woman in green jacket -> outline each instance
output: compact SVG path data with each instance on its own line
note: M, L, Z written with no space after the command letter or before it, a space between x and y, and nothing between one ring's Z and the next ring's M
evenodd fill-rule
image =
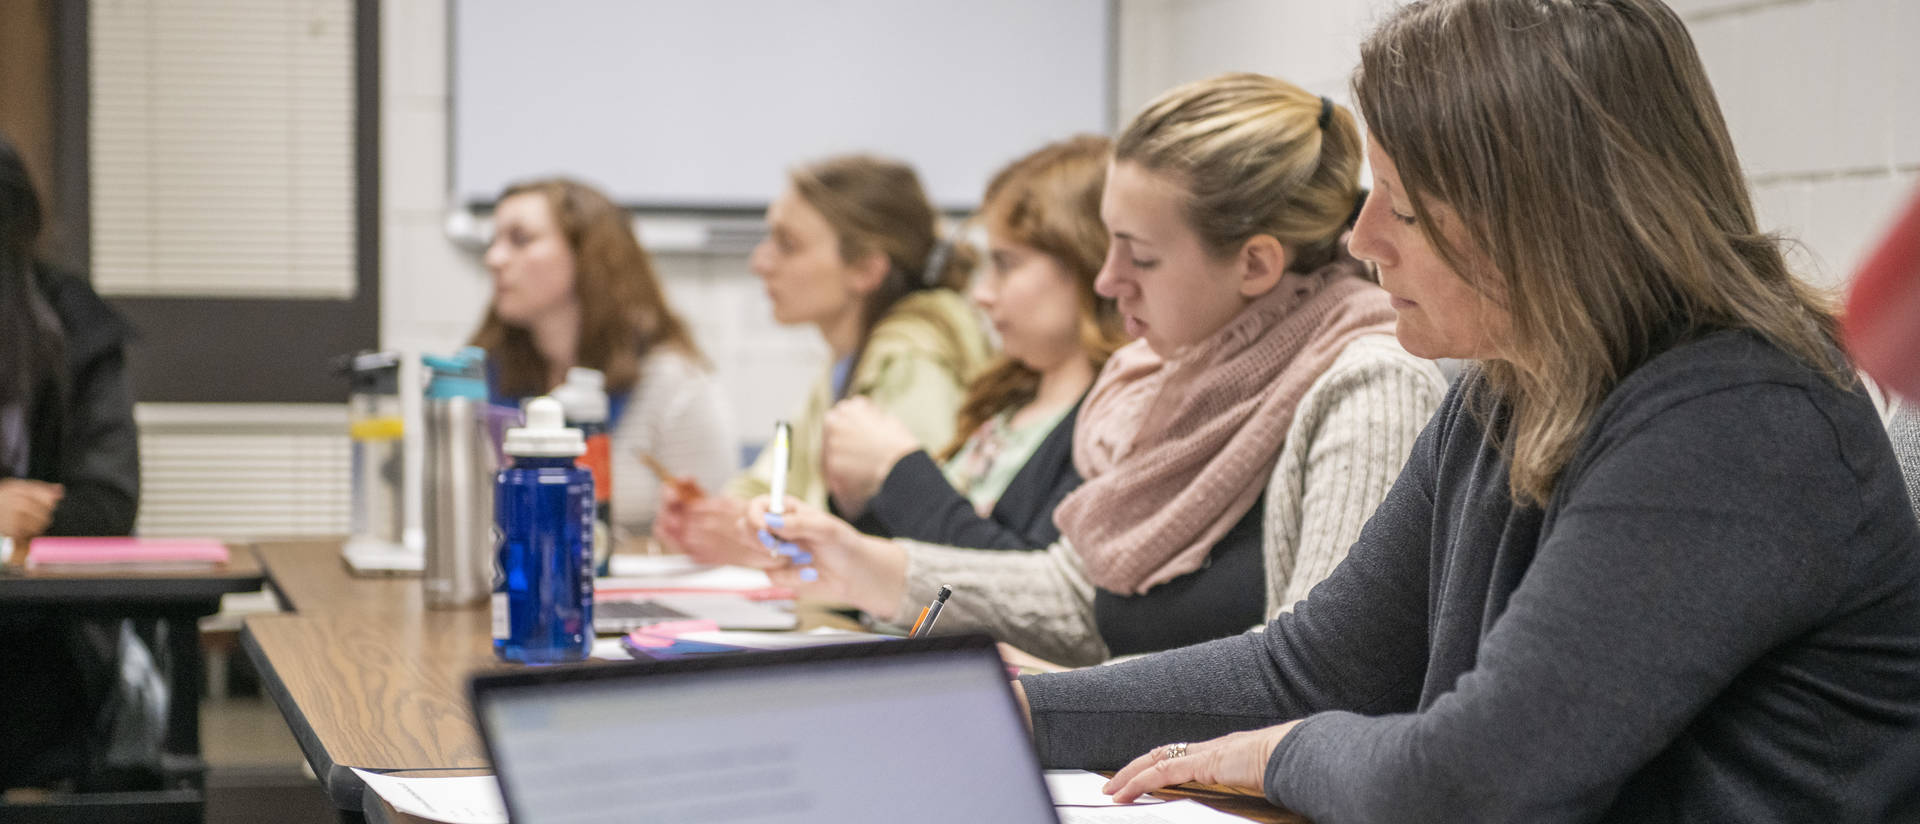
M951 441L955 415L971 379L991 358L991 345L961 291L978 258L971 246L938 236L937 216L911 166L867 154L830 157L792 170L785 190L767 210L768 236L755 248L749 264L765 285L777 322L815 325L828 345L832 359L793 421L787 493L822 508L830 504L822 468L824 419L828 409L841 398L865 397L904 423L928 449ZM768 492L771 475L770 455L764 451L759 461L727 485L724 495L671 498L655 525L655 535L667 548L700 558L731 561L765 552L738 528L747 498Z

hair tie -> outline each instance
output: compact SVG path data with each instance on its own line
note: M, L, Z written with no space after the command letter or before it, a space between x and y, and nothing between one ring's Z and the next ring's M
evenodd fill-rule
M1332 102L1324 95L1320 97L1321 105L1317 123L1320 129L1325 130L1329 125L1332 113Z

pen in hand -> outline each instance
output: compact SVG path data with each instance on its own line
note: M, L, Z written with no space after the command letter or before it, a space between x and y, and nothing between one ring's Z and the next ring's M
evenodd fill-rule
M769 500L766 522L775 528L784 526L786 487L790 469L791 431L786 421L778 421L775 425L771 459ZM798 572L803 581L817 581L818 571L809 566L813 560L811 554L788 542L780 540L763 528L758 535L760 542L774 554L786 556L803 568Z
M942 585L934 599L929 605L922 610L919 617L909 632L908 637L912 638L923 637L931 633L933 627L945 603L952 593L952 585Z

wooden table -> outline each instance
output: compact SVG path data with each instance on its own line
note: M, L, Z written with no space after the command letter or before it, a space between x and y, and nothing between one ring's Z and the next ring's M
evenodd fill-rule
M161 790L135 792L56 794L33 804L0 804L0 819L200 821L204 807L204 763L200 760L199 707L205 672L198 632L198 619L217 612L223 594L259 590L263 576L249 545L234 545L228 563L208 568L171 570L25 569L9 565L0 571L0 614L52 616L58 619L134 619L154 627L148 642L165 645L159 652L171 665L166 674L170 687Z
M350 768L377 770L484 768L489 766L465 697L465 680L475 671L502 666L493 656L488 613L484 606L453 610L426 610L419 578L357 578L348 572L336 542L265 544L259 550L269 576L293 613L250 617L241 641L336 808L352 814L361 810L363 784Z
M294 613L249 617L241 640L328 794L345 819L414 822L374 798L351 769L454 775L490 770L466 697L466 680L476 671L505 667L492 654L489 615L484 606L457 610L427 610L418 578L356 578L341 561L338 542L263 544L258 550L268 576ZM1302 822L1256 798L1201 790L1190 794L1211 806L1261 821Z

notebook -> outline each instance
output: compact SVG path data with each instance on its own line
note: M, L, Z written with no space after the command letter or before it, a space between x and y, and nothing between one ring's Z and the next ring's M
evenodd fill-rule
M991 638L972 634L646 662L528 669L476 676L469 685L475 713L511 819L522 824L652 821L863 822L1058 822L1041 771Z
M44 537L33 539L29 544L26 562L29 567L47 569L119 569L139 570L204 569L227 563L230 557L228 547L222 542L210 539L107 537Z

